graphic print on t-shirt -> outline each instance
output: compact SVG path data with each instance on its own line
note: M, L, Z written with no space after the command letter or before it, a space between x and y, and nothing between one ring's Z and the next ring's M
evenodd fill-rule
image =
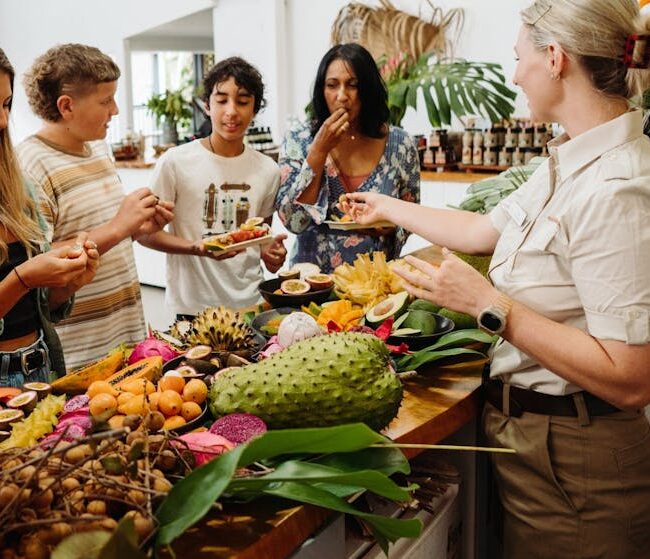
M223 183L218 188L211 182L204 192L203 215L203 223L204 227L203 236L209 236L230 231L238 227L250 217L250 201L246 193L251 190L251 185L244 183Z

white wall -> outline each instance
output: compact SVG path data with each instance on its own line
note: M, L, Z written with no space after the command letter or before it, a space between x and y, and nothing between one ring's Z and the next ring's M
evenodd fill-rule
M37 55L53 45L63 42L80 42L94 45L113 56L120 67L125 69L124 38L201 10L213 8L214 48L218 59L235 54L244 56L260 68L267 86L268 107L258 118L259 124L272 126L276 141L281 138L288 115L302 116L302 110L310 98L310 91L319 61L330 45L330 30L337 13L349 0L114 0L109 4L84 0L59 0L55 2L43 0L0 0L0 47L4 49L20 76ZM514 65L513 46L519 25L518 13L530 0L512 0L490 3L483 0L434 0L442 8L461 7L465 9L465 23L456 54L469 59L501 63L509 80L512 76ZM17 87L13 114L14 138L18 140L37 129L38 122L29 110L21 87ZM427 133L430 129L424 110L415 114L410 108L403 123L410 133ZM410 13L427 15L431 12L425 0L392 0L396 6ZM122 107L128 106L123 79L119 81L118 102ZM528 112L520 95L516 114L525 116ZM369 5L378 5L378 0L366 0Z
M493 2L482 0L434 0L434 5L447 9L457 7L465 9L465 22L455 55L477 61L501 63L510 87L515 64L513 48L519 28L519 10L529 4L531 0L512 0ZM349 0L329 0L316 2L312 0L287 0L288 50L291 56L291 74L293 78L288 94L290 114L302 114L303 107L307 104L319 61L330 45L330 33L331 25L341 7L347 4ZM424 110L417 113L409 108L402 125L411 133L428 133L431 128ZM421 14L425 18L431 14L426 0L393 0L393 4L399 9L415 15ZM521 94L516 103L516 114L525 116L529 113ZM367 0L363 3L378 6L378 0Z
M60 43L77 42L95 46L113 57L123 71L125 66L123 41L126 37L200 10L214 7L213 0L113 0L109 3L84 0L0 0L0 46L6 53L20 77L36 57L52 46ZM37 129L38 121L29 110L19 78L12 113L14 140L19 140ZM126 107L124 87L119 87L118 92L118 105Z

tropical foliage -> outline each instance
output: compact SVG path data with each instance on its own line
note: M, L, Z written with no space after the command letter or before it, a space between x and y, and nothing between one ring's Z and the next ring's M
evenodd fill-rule
M416 61L407 55L401 54L388 60L384 59L379 61L379 67L388 89L388 100L391 124L399 125L408 107L417 108L418 93L421 89L430 124L434 127L451 124L452 114L458 118L470 115L480 115L493 122L510 117L514 110L515 92L506 86L506 80L501 66L495 63L473 62L463 60L445 61L439 59L435 53L426 53Z

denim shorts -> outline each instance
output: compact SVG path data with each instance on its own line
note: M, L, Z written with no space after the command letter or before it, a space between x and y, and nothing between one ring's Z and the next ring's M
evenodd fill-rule
M18 349L12 352L0 352L0 387L21 387L27 382L43 382L50 383L53 379L51 368L51 363L47 346L44 341L43 334L41 331L39 337L34 343L26 347ZM28 365L16 365L16 361L29 362L29 360L19 358L33 355L38 355L42 356L42 362L37 367L33 368Z

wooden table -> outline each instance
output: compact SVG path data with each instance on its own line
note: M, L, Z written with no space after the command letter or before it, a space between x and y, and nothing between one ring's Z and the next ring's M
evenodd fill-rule
M209 515L174 542L173 547L179 557L222 559L283 559L292 553L332 515L331 511L312 506L296 505L274 499L262 499L243 505L226 504L223 512ZM432 367L423 370L422 374L404 382L405 395L398 415L385 430L385 434L396 441L406 443L436 443L455 432L476 416L479 404L478 389L480 385L483 360ZM431 246L413 254L434 263L440 260L439 250ZM404 452L410 459L421 451L409 449Z

